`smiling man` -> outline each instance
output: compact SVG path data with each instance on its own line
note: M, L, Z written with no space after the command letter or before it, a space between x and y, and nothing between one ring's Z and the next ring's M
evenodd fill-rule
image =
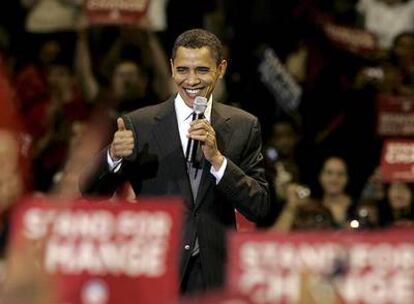
M224 76L228 62L223 57L222 44L214 34L199 28L183 32L176 40L172 52L171 65L172 75L179 93L161 104L137 110L117 120L118 128L110 146L104 150L91 171L81 184L82 192L86 194L110 195L125 181L129 181L137 195L179 195L185 199L185 221L182 236L180 271L181 292L186 294L200 292L222 286L224 277L224 266L227 257L225 247L225 231L235 229L235 208L251 221L257 221L267 216L270 209L267 184L264 175L260 128L257 118L242 110L213 101L212 93L218 80ZM201 166L196 168L185 161L185 153L189 138L201 142ZM203 119L192 121L193 105L196 96L205 96L208 101Z

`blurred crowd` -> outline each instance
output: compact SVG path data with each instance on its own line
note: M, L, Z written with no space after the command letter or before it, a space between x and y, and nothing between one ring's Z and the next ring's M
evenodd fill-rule
M8 216L11 207L26 193L46 194L76 197L79 173L90 157L110 141L116 117L127 111L161 102L174 93L169 64L170 50L175 37L185 29L201 27L216 33L225 44L229 66L227 75L214 93L216 100L243 108L260 118L263 137L263 152L275 213L265 222L257 224L266 229L285 231L296 229L367 229L411 224L413 220L413 184L402 181L385 181L380 168L381 150L385 138L377 130L377 96L403 96L414 102L414 0L297 0L283 1L261 0L253 1L215 0L151 0L146 15L135 24L123 25L91 25L83 12L83 0L19 0L6 2L0 13L0 169L0 235L6 236ZM123 195L131 196L127 187Z

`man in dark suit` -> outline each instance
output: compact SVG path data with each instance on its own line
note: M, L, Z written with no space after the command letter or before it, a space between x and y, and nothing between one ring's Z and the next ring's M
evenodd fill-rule
M223 58L221 43L215 35L204 30L197 29L184 32L176 40L170 61L173 77L179 93L163 103L137 110L117 120L118 129L109 148L103 151L92 173L81 183L83 193L92 194L112 194L126 179L130 182L137 195L179 195L185 199L185 218L180 268L182 293L191 293L222 286L224 277L224 264L226 259L225 240L225 230L235 228L235 209L252 221L258 221L267 216L270 209L267 184L264 175L260 128L257 118L248 113L236 108L214 102L211 94L218 80L223 77L228 63ZM202 159L198 169L185 162L185 150L189 138L201 142ZM205 118L192 121L193 104L196 96L205 95L208 100Z

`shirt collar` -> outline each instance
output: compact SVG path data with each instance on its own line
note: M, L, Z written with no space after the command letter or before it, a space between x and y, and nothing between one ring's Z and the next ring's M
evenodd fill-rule
M184 101L180 95L178 93L174 101L175 109L177 117L177 121L180 123L185 121L190 117L193 112L193 109L188 106ZM209 121L210 121L212 105L212 95L211 95L207 103L207 107L204 114L205 118Z

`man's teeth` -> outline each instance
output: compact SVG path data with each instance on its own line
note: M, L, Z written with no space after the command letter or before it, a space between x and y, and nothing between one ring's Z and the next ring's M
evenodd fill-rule
M199 93L201 90L199 89L186 89L186 92L191 95L195 95Z

